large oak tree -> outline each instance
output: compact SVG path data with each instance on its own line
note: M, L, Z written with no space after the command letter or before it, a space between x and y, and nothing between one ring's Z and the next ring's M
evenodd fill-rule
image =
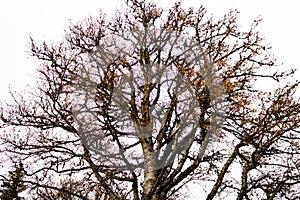
M255 30L261 19L255 20L248 31L240 31L236 20L238 12L233 10L217 21L207 16L204 8L185 10L178 2L166 12L154 4L135 0L127 0L125 10L117 12L115 18L109 19L102 13L96 18L90 17L78 23L71 24L60 44L38 43L31 39L30 52L40 63L37 72L38 81L35 88L26 93L16 94L12 92L14 103L1 104L2 147L1 153L15 163L21 162L25 172L21 180L31 199L180 199L189 197L186 187L193 182L198 183L193 186L209 199L235 198L240 199L299 199L300 169L299 100L294 97L299 83L287 84L272 91L263 90L260 86L267 79L282 83L293 74L295 70L288 70L275 66L275 60L268 52L270 48Z

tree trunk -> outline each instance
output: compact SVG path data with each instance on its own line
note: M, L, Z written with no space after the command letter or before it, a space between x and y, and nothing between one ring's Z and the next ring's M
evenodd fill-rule
M147 141L144 150L144 171L145 169L144 178L144 195L143 199L146 200L158 199L157 195L155 195L155 184L157 180L157 170L155 169L156 165L156 159L154 154L153 153L153 148L151 148L151 143L149 146L150 141ZM146 138L150 140L152 139L150 138Z

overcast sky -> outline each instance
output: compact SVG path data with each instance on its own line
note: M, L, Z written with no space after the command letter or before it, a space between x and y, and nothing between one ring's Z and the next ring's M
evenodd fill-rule
M50 40L59 41L68 25L68 19L75 21L82 19L87 16L92 15L96 16L100 9L109 14L114 13L115 9L122 4L122 0L53 0L49 1L45 0L29 0L25 1L19 0L12 0L10 1L0 1L0 24L1 28L0 37L0 42L1 46L0 51L0 100L6 98L8 85L11 84L19 88L31 81L30 74L33 74L37 65L31 60L26 52L26 45L28 42L29 34L38 40ZM216 16L222 16L232 8L236 8L240 11L239 20L241 26L245 27L251 23L259 14L264 20L261 24L260 29L261 33L273 47L273 52L286 67L298 67L300 63L298 60L298 47L300 47L299 26L300 13L297 1L286 0L282 1L240 0L182 0L183 6L187 7L192 6L196 8L202 4L206 7L208 12L212 13ZM156 0L162 7L167 8L173 1L160 1Z

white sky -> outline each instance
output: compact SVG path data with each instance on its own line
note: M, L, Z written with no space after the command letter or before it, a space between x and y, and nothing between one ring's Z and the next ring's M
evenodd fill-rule
M39 41L43 39L50 40L59 41L68 25L68 18L77 21L89 15L98 15L100 8L105 12L110 14L114 13L116 7L122 4L123 0L111 0L107 1L101 0L53 0L49 1L31 0L24 1L20 0L13 0L9 1L0 1L0 42L1 46L0 51L0 100L6 96L9 84L15 85L18 89L30 81L30 74L33 74L37 65L31 60L26 52L26 46L30 34ZM237 8L241 12L238 19L243 28L254 20L257 16L261 15L264 19L260 27L261 33L273 47L273 52L286 67L294 66L295 67L299 66L298 57L298 47L300 46L299 27L299 22L300 16L299 7L296 0L275 1L263 0L200 0L196 1L190 0L182 0L182 5L188 7L192 6L196 8L203 3L209 12L217 16L222 16L231 8ZM175 0L165 1L153 0L163 7L167 8Z

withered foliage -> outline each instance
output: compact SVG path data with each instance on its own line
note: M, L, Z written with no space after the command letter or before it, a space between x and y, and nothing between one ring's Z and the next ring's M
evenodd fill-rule
M189 198L190 193L201 193L207 199L223 199L227 198L248 199L300 199L300 134L300 103L294 96L299 83L288 84L273 91L260 90L259 84L264 84L264 80L273 80L275 84L284 81L293 74L294 70L277 71L273 57L268 52L270 48L255 30L261 19L255 20L248 31L240 31L237 22L238 11L232 10L217 22L208 17L204 8L185 10L177 2L169 11L164 11L155 4L134 0L128 0L124 12L119 11L113 19L108 19L103 13L97 18L88 18L79 23L71 24L65 36L64 41L57 45L38 44L31 38L30 53L41 62L38 68L38 82L35 89L26 93L18 94L12 93L14 103L1 104L1 153L15 163L22 161L25 172L22 181L31 199L175 199ZM205 51L203 65L209 65L221 82L220 95L213 97L209 82L213 76L209 77L205 71L197 71L198 63L190 63L185 55L173 55L172 50L163 53L160 48L141 48L137 45L131 54L121 54L113 59L109 65L101 68L92 99L97 106L96 119L97 131L101 132L104 150L110 152L110 148L119 148L125 152L144 154L144 161L133 166L125 156L121 160L123 165L119 168L108 160L104 161L105 155L95 153L86 143L88 135L83 136L74 112L74 95L77 91L78 79L82 74L83 61L113 36L133 30L140 30L144 28L164 29L187 37ZM166 66L177 70L188 84L197 102L198 116L193 118L183 113L178 98L179 93L173 92L150 80L145 80L143 85L129 87L130 97L123 105L128 107L129 118L137 127L146 127L147 136L143 135L136 129L120 129L120 113L114 110L113 91L120 86L127 73L123 71L140 72L139 76L147 79L148 65L155 66ZM169 152L174 160L165 159L166 164L156 168L155 152L166 147L164 157ZM174 145L186 131L195 131L187 144ZM152 128L152 114L157 116L156 120L160 120L161 125L155 132ZM179 129L178 127L192 122L196 125L195 129ZM170 100L160 105L159 98L164 95ZM160 113L151 111L156 106L161 106ZM6 183L9 177L1 176ZM212 116L216 112L221 116ZM2 164L10 163L6 159ZM130 131L136 131L133 135Z

